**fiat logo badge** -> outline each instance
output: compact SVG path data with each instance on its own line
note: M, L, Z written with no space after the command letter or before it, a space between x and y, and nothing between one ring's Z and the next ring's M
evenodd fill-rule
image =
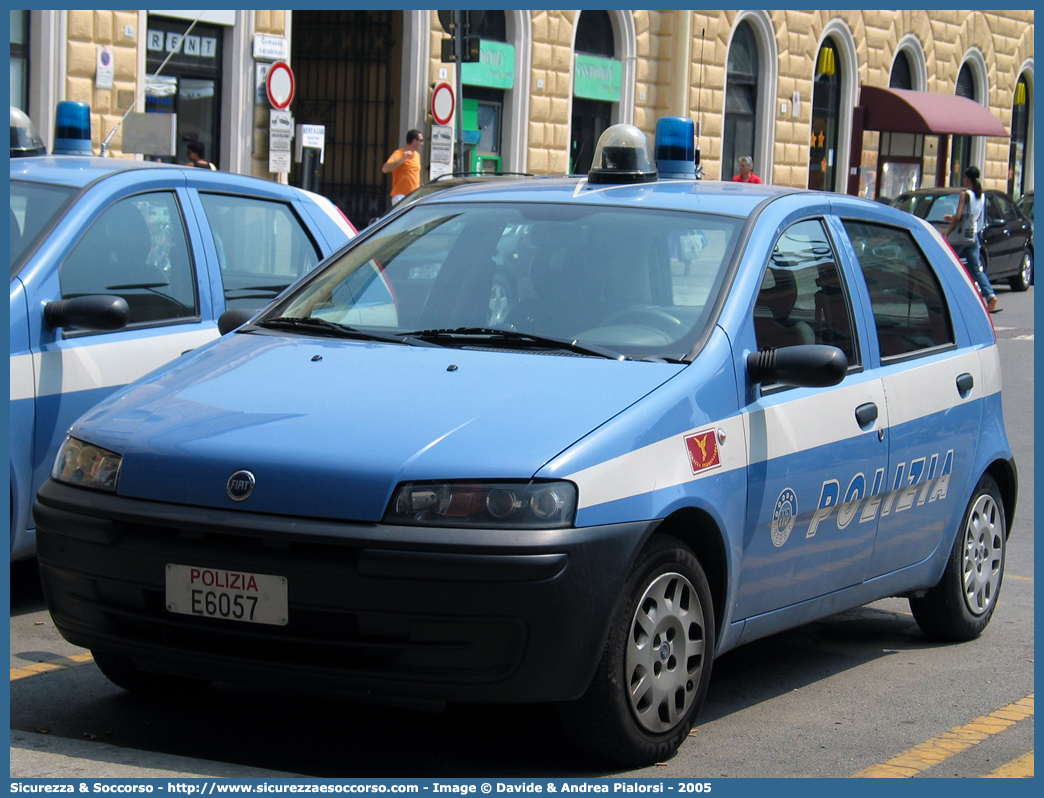
M231 475L226 485L227 496L234 501L241 502L250 497L254 490L256 483L254 475L250 472L245 470L240 470Z

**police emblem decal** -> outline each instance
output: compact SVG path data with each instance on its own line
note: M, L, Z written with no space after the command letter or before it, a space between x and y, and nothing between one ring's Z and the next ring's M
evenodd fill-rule
M254 490L256 483L254 475L250 472L245 470L241 470L234 473L228 480L226 487L226 492L230 499L237 502L241 502L250 497Z
M774 507L771 525L771 537L774 547L780 547L784 545L793 529L798 512L796 493L791 488L786 488L781 493Z
M689 463L694 475L698 473L721 465L721 458L715 431L712 429L686 436L684 440L686 445Z

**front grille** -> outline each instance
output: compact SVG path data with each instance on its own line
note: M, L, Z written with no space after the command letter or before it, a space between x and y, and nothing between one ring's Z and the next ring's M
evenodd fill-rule
M271 541L267 535L135 523L120 524L116 540L101 544L76 537L42 533L39 543L42 578L56 624L79 640L115 641L154 650L165 649L276 666L322 667L360 675L377 674L382 678L464 683L489 682L504 678L516 669L525 649L526 623L520 618L468 614L469 603L455 600L458 584L364 577L358 573L359 548L342 540L290 539ZM177 614L166 611L165 576L167 563L285 576L288 581L288 626L278 626Z

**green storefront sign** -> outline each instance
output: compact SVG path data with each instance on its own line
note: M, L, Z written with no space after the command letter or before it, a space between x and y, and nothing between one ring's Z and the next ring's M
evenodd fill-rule
M620 101L622 86L622 63L617 60L578 54L575 57L574 82L574 96L587 99L615 102Z
M482 39L480 43L480 61L461 64L461 84L498 89L512 89L515 66L515 48L510 44Z

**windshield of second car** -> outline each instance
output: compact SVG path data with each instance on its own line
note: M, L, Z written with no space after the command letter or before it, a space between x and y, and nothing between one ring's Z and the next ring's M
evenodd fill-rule
M647 209L540 204L460 203L415 207L326 266L292 296L266 313L265 319L310 319L384 334L459 333L452 342L439 338L440 345L495 345L490 330L517 337L516 333L603 349L629 357L684 357L707 322L742 221L731 217ZM484 334L491 340L485 344L466 337Z
M922 194L903 197L896 201L895 207L913 214L930 222L948 222L956 209L960 196L958 192L950 192L939 194Z
M42 232L50 227L52 223L64 209L66 204L76 193L75 189L63 186L14 180L10 184L10 243L12 279L15 275L15 265L35 242Z

